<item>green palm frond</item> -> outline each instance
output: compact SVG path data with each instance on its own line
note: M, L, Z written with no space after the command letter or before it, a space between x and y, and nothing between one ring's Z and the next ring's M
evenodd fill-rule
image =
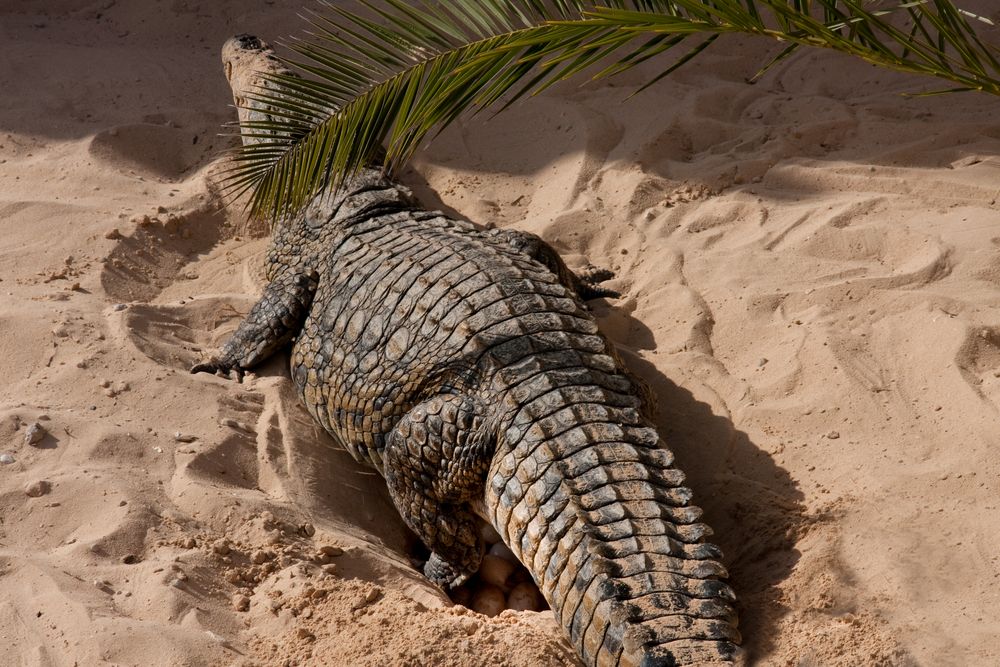
M593 76L608 77L655 57L672 56L651 83L690 61L726 32L768 37L788 44L757 76L801 45L834 49L892 69L946 79L952 90L978 90L1000 95L1000 52L977 32L991 22L955 6L950 0L898 0L881 4L865 0L645 0L590 2L571 0L361 0L365 13L349 11L329 2L310 16L311 35L289 45L296 55L285 62L304 76L268 74L269 86L252 99L271 108L270 119L244 123L240 131L247 139L224 178L224 186L234 196L250 191L249 208L253 216L277 218L296 210L322 190L333 187L366 164L384 145L383 164L390 169L404 162L431 133L448 125L466 110L500 104L501 109L523 96L602 65Z

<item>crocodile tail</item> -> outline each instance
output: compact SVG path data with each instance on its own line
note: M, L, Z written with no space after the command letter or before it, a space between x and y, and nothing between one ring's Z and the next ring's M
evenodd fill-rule
M586 665L646 666L727 665L741 661L733 590L723 581L727 575L718 548L703 539L711 530L699 521L702 511L691 503L691 490L682 486L684 475L673 466L673 455L662 446L655 430L631 407L572 402L525 427L508 429L508 445L494 461L487 486L487 506L494 509L493 524L529 570Z

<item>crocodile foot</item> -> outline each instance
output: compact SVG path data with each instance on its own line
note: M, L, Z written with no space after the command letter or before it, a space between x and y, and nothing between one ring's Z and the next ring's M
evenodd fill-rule
M585 300L596 298L618 298L622 295L615 290L600 285L600 283L611 279L615 277L615 273L609 269L592 266L588 266L575 274L577 279L576 290L580 297Z
M197 364L191 367L190 371L192 374L201 373L210 373L242 383L245 373L244 369L231 366L223 362L215 357L213 357L206 362Z
M425 577L442 588L447 592L461 585L470 577L472 573L462 571L457 567L445 561L436 553L432 553L429 559L424 566L423 571Z

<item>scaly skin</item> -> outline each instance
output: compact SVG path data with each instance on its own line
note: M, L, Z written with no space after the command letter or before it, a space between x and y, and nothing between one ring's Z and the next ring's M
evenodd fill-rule
M571 273L551 248L532 235L506 230L487 230L418 207L405 188L367 169L334 196L314 201L300 217L278 224L268 256L266 291L218 356L192 370L240 374L292 341L291 374L309 411L355 458L372 464L384 477L400 515L433 551L424 574L447 589L476 572L483 552L476 514L490 522L530 572L586 665L725 665L738 660L736 619L718 548L702 540L709 533L671 456L644 415L641 388L628 376L581 299L602 292L598 286ZM237 102L256 80L253 71L279 68L256 37L241 36L227 42L222 55Z

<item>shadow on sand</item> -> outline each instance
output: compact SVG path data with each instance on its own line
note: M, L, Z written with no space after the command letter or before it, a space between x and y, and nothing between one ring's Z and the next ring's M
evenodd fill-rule
M795 546L802 530L812 521L802 503L804 497L789 472L777 464L770 454L757 445L727 417L716 414L710 405L697 399L692 393L663 374L656 366L637 355L633 349L654 349L653 333L643 324L610 303L616 318L627 317L630 346L616 345L628 371L647 385L653 399L653 420L666 446L675 453L677 465L687 475L687 485L694 491L695 501L705 512L704 521L716 531L711 540L723 549L731 584L737 593L741 632L751 660L767 655L774 647L770 638L776 634L778 622L786 613L778 587L792 572L801 555Z

